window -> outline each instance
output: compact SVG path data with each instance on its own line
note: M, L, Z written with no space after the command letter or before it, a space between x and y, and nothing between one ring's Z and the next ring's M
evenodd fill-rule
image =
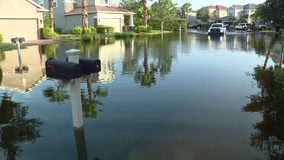
M110 4L110 0L100 0L100 4Z
M57 0L53 0L53 7L57 7Z
M38 0L39 5L43 7L44 5L44 0Z

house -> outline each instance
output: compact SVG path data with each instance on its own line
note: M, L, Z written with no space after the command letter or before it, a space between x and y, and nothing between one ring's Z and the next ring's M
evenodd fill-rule
M227 11L229 17L230 14L234 16L232 17L238 18L242 18L240 17L247 19L248 23L251 23L251 20L250 15L251 15L253 10L258 8L258 5L254 4L253 4L249 3L251 4L241 5L234 5L228 8Z
M40 38L40 34L39 29L43 27L43 11L49 11L31 0L1 0L0 3L0 33L2 33L4 38L4 42L10 42L11 38L20 37L25 37L26 40L36 40Z
M122 27L124 24L124 15L130 15L130 22L129 26L133 27L133 18L134 12L123 9L114 4L112 4L111 0L87 0L88 21L88 25L95 27L99 25L111 26L115 27L115 32L122 32ZM55 27L58 27L64 30L68 27L69 29L78 26L82 26L82 0L63 0L62 2L57 0L53 0L53 4L54 6L53 10L54 14L54 19ZM33 0L48 9L48 0Z
M221 5L218 5L214 6L210 6L208 7L209 11L209 14L211 18L222 18L227 16L227 7Z

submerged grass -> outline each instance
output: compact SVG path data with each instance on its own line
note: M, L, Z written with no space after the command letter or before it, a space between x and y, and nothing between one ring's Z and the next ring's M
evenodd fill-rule
M7 43L0 43L0 50L2 51L6 51L17 50L18 47L15 45ZM28 47L22 46L20 46L21 49L25 49Z
M136 35L135 34L134 32L124 32L120 33L118 32L114 34L114 37L117 38L122 38L120 39L127 38L132 38Z
M277 34L279 33L274 30L264 30L259 32L262 32L260 33L271 34Z

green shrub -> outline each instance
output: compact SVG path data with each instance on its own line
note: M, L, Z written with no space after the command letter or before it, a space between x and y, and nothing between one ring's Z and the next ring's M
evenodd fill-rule
M143 26L139 26L135 27L135 30L134 31L139 33L144 32L148 31L147 30L147 27Z
M63 33L62 32L62 29L58 27L57 26L54 30L54 32L58 33L59 34Z
M0 43L2 43L4 38L3 39L3 35L4 34L0 33Z
M119 38L131 38L135 36L135 33L133 32L125 32L121 33L116 33L115 32L114 37L118 39Z
M173 19L175 20L165 21L163 25L163 30L168 31L179 31L180 27L184 28L186 32L187 28L187 26L186 19ZM151 28L154 30L160 30L161 28L161 23L159 19L155 19L153 18L148 20L148 25L153 27Z
M284 29L280 29L279 32L279 34L284 34ZM0 37L0 41L1 43L1 39ZM1 38L1 34L0 36Z
M82 28L83 27L78 26L74 28L73 31L75 35L80 36L81 36L83 31Z
M93 32L97 32L97 29L96 28L91 26L91 27L88 28L91 29L92 34Z
M40 35L42 39L46 39L50 37L51 37L52 32L51 28L41 28L40 31Z
M92 42L93 40L93 38L91 34L83 34L81 37L81 41L86 42Z
M85 34L87 34L91 33L91 29L90 28L86 28L85 30Z
M151 26L147 26L146 30L148 31L146 32L151 32L153 27Z
M115 27L110 26L106 26L100 25L101 26L97 26L96 30L97 28L97 33L104 34L113 34L115 30Z
M53 37L58 37L58 33L54 32L51 32L50 35L50 37L55 38Z
M123 27L123 32L127 32L128 31L128 27L129 26L125 25Z
M66 29L62 31L62 33L67 34L73 33L73 29L69 29L69 27L66 27Z

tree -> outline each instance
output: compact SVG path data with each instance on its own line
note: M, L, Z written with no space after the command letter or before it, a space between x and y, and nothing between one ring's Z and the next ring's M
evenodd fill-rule
M188 17L189 11L190 13L192 9L191 7L190 9L191 5L190 3L186 3L182 6L183 12L187 12L187 18L186 16L187 22L187 26L188 24Z
M82 25L83 33L85 33L85 29L89 28L88 27L88 17L87 4L87 0L82 0Z
M231 12L228 17L228 21L229 21L233 22L233 26L236 19L232 14Z
M50 28L51 24L51 22L49 16L48 16L44 13L43 12L43 17L44 27L46 28Z
M176 15L176 7L177 3L174 3L170 0L158 0L158 2L156 2L153 4L152 5L153 16L159 19L161 24L161 32L163 32L163 23L167 20L173 19Z
M195 16L203 22L207 22L209 19L210 18L209 13L209 8L207 7L203 7L197 11L197 16Z
M144 26L147 27L147 20L148 16L147 11L148 9L147 4L147 0L143 0L143 14Z
M70 98L70 97L67 91L63 89L69 85L67 85L61 88L57 88L55 91L54 88L55 87L47 87L47 88L43 90L43 95L47 98L49 98L49 102L57 102L59 105L66 100L69 100Z
M49 13L50 23L50 27L53 33L54 31L54 22L53 7L53 0L48 0L49 4Z
M142 0L121 0L121 2L119 4L119 8L121 8L138 13L134 15L133 14L133 19L135 25L138 25L136 24L135 23L136 22L142 18L143 14L143 12L141 14L140 10L141 12L141 5L142 7L144 5ZM130 16L126 15L124 17L124 22L125 24L129 24L129 17ZM143 11L143 7L142 8Z
M246 19L242 17L241 17L237 19L236 22L237 23L248 23Z

